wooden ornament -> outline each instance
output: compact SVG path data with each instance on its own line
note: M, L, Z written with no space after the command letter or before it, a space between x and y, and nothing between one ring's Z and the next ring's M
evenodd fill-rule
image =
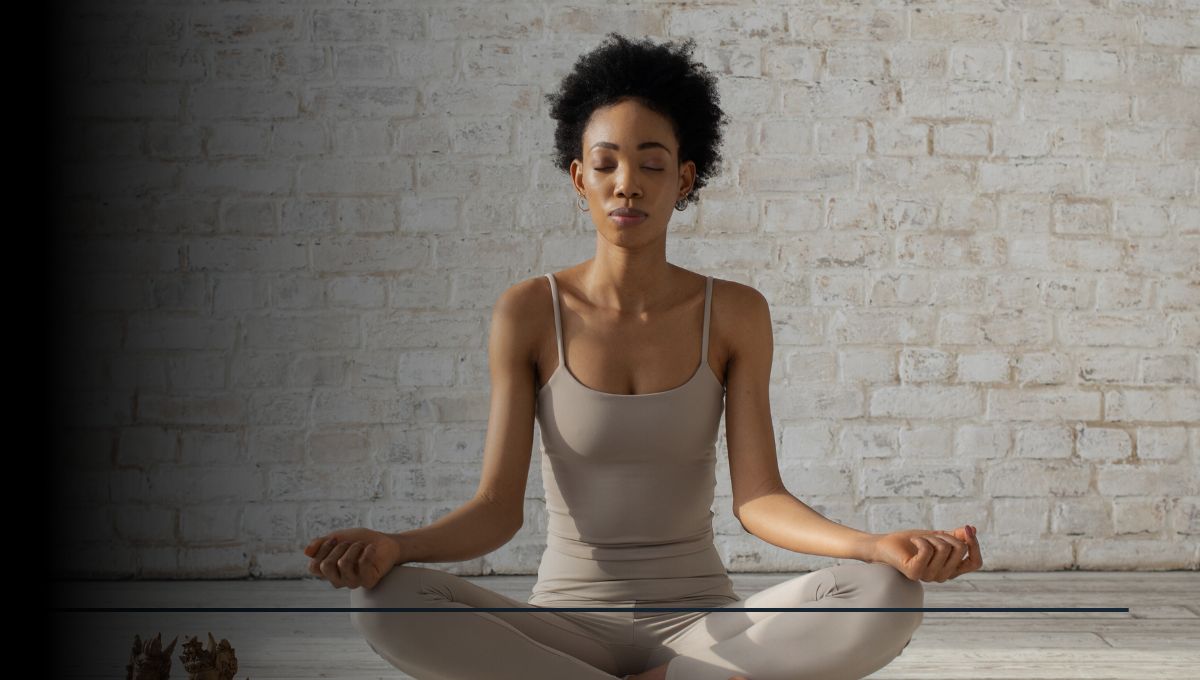
M126 667L126 680L168 680L172 660L171 655L177 641L178 635L165 650L161 645L161 632L151 640L143 643L138 635L135 635L129 661Z
M190 680L231 680L239 667L234 650L227 639L222 639L218 645L209 631L208 635L209 643L208 648L204 649L198 639L194 637L183 645L183 654L179 657Z

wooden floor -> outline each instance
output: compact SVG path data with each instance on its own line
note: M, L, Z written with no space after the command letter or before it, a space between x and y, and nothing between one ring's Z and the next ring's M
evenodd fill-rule
M1100 679L1200 679L1200 572L1129 573L1125 572L974 573L940 584L926 583L926 607L1128 607L1129 613L925 612L923 624L904 653L869 678L962 680L1077 678ZM346 612L285 613L124 613L52 612L55 628L49 636L61 667L55 678L124 678L134 634L147 638L161 631L165 645L178 634L171 679L187 679L178 659L184 642L196 635L207 647L207 634L230 640L240 662L236 680L336 678L351 680L410 678L382 661L355 632ZM222 581L56 582L52 607L349 607L349 592L315 578L289 581ZM473 582L525 601L535 580L533 576L470 577ZM797 574L734 575L735 588L742 598Z

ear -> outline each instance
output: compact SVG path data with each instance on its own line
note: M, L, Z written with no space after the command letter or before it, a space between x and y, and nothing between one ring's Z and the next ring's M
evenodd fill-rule
M689 160L680 163L679 173L680 179L680 186L679 193L681 198L690 193L695 181L696 173L696 166L694 161Z
M583 171L582 163L578 158L571 161L569 172L570 172L572 185L577 195L581 194L586 195L582 177Z

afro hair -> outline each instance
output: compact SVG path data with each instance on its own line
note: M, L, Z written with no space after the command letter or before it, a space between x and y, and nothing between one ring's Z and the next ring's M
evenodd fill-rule
M676 207L681 210L697 199L697 191L704 186L722 160L719 149L723 126L729 120L720 107L716 79L704 65L689 58L696 42L690 37L678 46L671 43L655 45L648 39L634 42L612 31L600 46L578 58L572 71L563 78L558 92L547 94L551 118L557 121L553 154L555 165L568 173L573 159L582 160L584 130L594 110L632 98L668 119L679 142L679 162L694 161L696 174L690 193Z

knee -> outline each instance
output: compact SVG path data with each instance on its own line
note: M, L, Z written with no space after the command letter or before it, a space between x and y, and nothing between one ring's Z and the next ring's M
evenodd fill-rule
M910 579L897 569L887 565L877 565L883 567L888 573L888 578L884 579L887 600L896 603L889 606L921 608L924 604L924 587L921 582Z
M870 581L873 585L871 589L873 596L871 600L875 603L871 606L920 609L924 607L924 587L921 582L912 580L890 565L878 564L869 564L874 572ZM923 611L888 612L889 621L894 624L903 620L903 631L906 643L923 621Z
M427 602L421 602L422 580L423 572L432 571L426 568L401 565L393 568L373 587L369 589L361 587L350 590L351 609L367 608L428 606ZM391 612L367 611L351 611L351 624L369 641L377 636L383 628L385 622L394 623L408 619Z
M921 582L912 580L890 565L871 563L857 566L867 572L861 580L867 592L867 597L876 604L868 606L918 608L924 605L924 588Z

